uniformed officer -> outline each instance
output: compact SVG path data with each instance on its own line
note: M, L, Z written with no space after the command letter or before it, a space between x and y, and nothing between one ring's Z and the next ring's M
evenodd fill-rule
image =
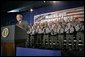
M37 28L37 24L34 24L33 27L32 32L32 36L34 40L33 39L33 44L36 49L37 46L37 34L38 36L37 31L38 33Z
M30 42L31 47L35 47L35 41L34 43L35 40L35 36L34 38L35 34L35 30L33 25L31 29L31 31Z
M64 35L64 27L63 29L62 24L61 22L59 29L58 39L59 41L59 49L63 48L62 47Z
M51 48L56 48L57 36L57 25L55 24L52 25L51 34L51 38L50 36L51 42Z
M75 18L75 24L74 25L76 26L74 26L77 32L80 31L81 24L79 19L77 18Z
M81 26L81 31L84 32L84 23L82 23Z
M26 47L30 47L30 40L31 30L32 32L31 27L29 27L29 30L27 32L28 36L26 42Z
M38 38L38 43L39 45L37 46L41 48L42 46L43 35L43 31L44 32L41 26L40 26L36 29L38 29L38 35L37 40Z
M74 31L73 25L71 23L67 23L67 24L65 28L65 32L68 33L73 33Z
M72 45L73 41L72 43L73 37L73 35L74 29L71 22L68 22L66 28L65 29L67 42L67 46L71 48L67 48L70 50L72 49Z
M75 28L77 32L76 37L78 41L77 44L77 49L80 45L79 44L82 43L81 45L83 46L82 44L85 44L84 43L84 33L82 33L81 28L82 30L82 25L79 19L76 19L76 24Z
M49 26L47 25L44 29L45 35L44 33L43 41L46 41L44 42L43 42L44 46L47 48L49 48L49 41L50 31L51 33ZM45 46L45 43L46 45L48 46ZM46 43L46 42L47 42L48 43Z

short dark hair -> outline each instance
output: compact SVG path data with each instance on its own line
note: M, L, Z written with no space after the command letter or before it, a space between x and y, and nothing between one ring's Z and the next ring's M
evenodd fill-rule
M18 15L22 15L23 17L23 14L15 14Z

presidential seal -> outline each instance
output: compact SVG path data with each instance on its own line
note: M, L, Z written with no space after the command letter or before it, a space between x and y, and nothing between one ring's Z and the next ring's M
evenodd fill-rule
M4 28L2 31L2 37L6 38L7 37L9 33L9 29L8 28Z

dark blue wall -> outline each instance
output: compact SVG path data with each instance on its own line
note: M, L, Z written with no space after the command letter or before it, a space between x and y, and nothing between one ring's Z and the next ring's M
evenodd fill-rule
M46 6L39 8L33 10L35 11L31 12L27 11L23 12L20 12L24 15L24 19L27 20L30 25L32 25L34 21L34 15L43 14L44 13L56 11L63 10L67 9L72 8L83 6L84 6L84 2L82 1L68 1L70 2L61 1L61 3L59 4L52 5ZM8 13L10 14L7 13L5 14L3 14L2 19L1 23L2 21L2 26L5 25L15 24L16 22L16 18L15 18L17 13Z
M16 14L14 13L7 13L3 12L1 15L1 27L4 26L11 25L16 23Z

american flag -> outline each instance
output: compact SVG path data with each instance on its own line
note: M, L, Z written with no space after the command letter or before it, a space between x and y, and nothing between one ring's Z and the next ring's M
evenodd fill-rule
M70 10L67 12L66 13L67 16L73 16L75 19L75 17L79 18L83 18L84 20L84 7L80 7L82 8L78 8L71 10Z
M75 18L77 17L78 18L82 20L80 21L84 21L84 7L83 6L81 7L74 8L63 10L53 12L55 13L53 14L66 12L66 14L65 16L64 13L62 18L64 19L64 17L68 17L71 16ZM42 15L38 16L35 20L35 22L38 22L45 19L45 17L44 19L45 15ZM55 19L61 18L62 17L59 17ZM50 18L53 19L55 18ZM52 11L51 13L53 13ZM49 15L49 14L48 13L48 15Z

